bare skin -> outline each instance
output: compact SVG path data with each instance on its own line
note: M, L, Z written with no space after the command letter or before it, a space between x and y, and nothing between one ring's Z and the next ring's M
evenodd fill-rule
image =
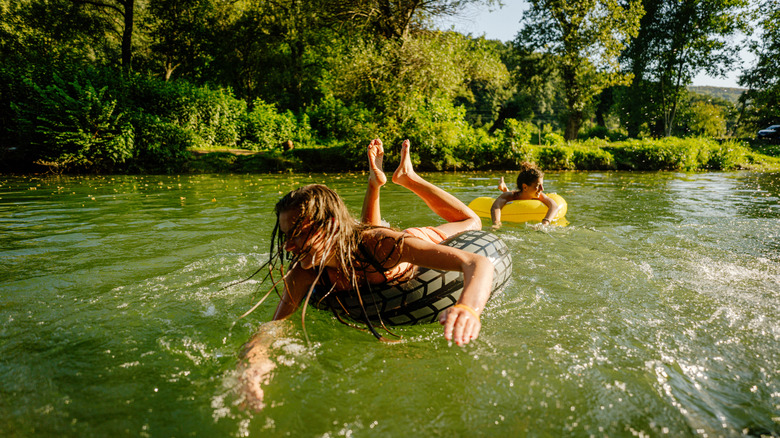
M435 227L449 236L468 230L481 230L481 220L477 214L453 195L434 185L417 175L413 168L409 152L410 146L409 139L402 142L401 159L398 167L391 178L393 182L412 191L417 195L428 205L431 210L448 222Z
M501 212L505 205L512 201L537 199L547 206L548 210L545 216L541 221L543 225L550 224L558 212L559 207L555 201L544 194L543 178L539 178L533 184L524 184L516 191L509 191L502 177L498 188L503 192L494 202L491 207L492 229L498 229L502 226L501 219Z
M384 153L382 141L378 139L374 139L369 144L367 148L368 161L369 165L369 176L366 194L364 200L362 211L362 222L373 225L381 225L381 218L379 204L380 188L387 183L387 178L382 169Z
M448 222L436 227L448 236L454 235L464 231L481 229L481 219L465 204L449 193L425 180L415 173L411 160L409 140L405 140L402 144L400 164L391 177L393 182L414 192L437 214ZM440 321L445 327L445 339L450 340L455 340L456 344L462 345L477 337L481 326L480 321L466 309L451 307L441 314ZM465 291L458 304L464 304L474 309L478 315L482 313L487 297L469 297ZM372 187L370 175L368 192L372 194L376 190L376 202L370 204L371 211L367 212L365 201L363 214L364 218L369 217L381 218L378 197L378 187L375 183ZM372 157L372 147L377 141L381 147L381 141L375 140L368 145L369 165L373 167L376 162ZM405 241L414 244L421 242L429 245L431 243L412 238ZM415 264L422 266L433 267L437 266L427 266L428 260L418 260ZM375 174L384 176L381 166L374 170ZM450 270L460 270L463 268L454 266ZM368 222L375 225L379 224L378 218L376 222ZM448 247L433 245L440 249ZM490 275L492 279L492 268Z
M310 286L316 281L316 267L338 269L333 254L323 242L320 230L309 230L294 237L289 235L298 221L297 212L284 211L279 214L279 231L290 236L284 249L299 256L301 261L291 269L285 279L285 290L274 315L274 322L263 324L256 335L248 342L243 356L245 366L240 375L245 405L257 411L265 407L263 387L269 383L276 367L269 352L285 319L295 312L304 299ZM439 245L387 228L377 228L365 231L366 238L378 237L375 241L386 242L386 247L376 248L378 252L391 253L397 240L405 238L397 262L405 262L424 267L463 272L464 288L458 304L466 307L451 307L441 314L440 322L444 327L444 338L462 346L477 338L481 328L480 316L490 295L494 269L492 264L486 257L443 245ZM400 165L393 175L393 182L413 191L435 212L449 222L436 227L449 236L463 231L481 229L481 220L475 213L459 200L442 189L426 181L414 172L409 153L409 140L403 142ZM369 144L368 153L370 170L367 197L372 196L372 202L364 203L363 219L380 217L378 191L387 182L382 167L383 150L381 141L375 140Z
M284 334L289 323L283 321L264 323L256 333L244 346L242 357L238 370L239 374L238 378L241 383L239 390L243 400L242 405L247 408L258 411L265 407L263 386L267 385L270 381L277 364L271 360L269 351L273 342Z
M504 177L500 177L500 182L498 186L498 189L503 192L508 192L509 190L509 189L504 180Z

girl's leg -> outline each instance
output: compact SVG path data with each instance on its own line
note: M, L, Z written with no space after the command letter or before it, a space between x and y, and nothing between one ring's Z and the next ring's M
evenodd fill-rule
M380 139L374 139L369 144L367 148L369 167L369 175L367 191L364 200L362 211L362 222L367 224L376 226L381 225L381 217L379 197L380 193L380 188L386 183L387 179L382 169L383 157L383 145Z
M401 160L398 168L394 173L392 177L393 182L410 190L419 196L429 207L434 212L448 222L435 227L449 236L468 230L481 230L482 222L478 215L466 205L451 194L425 180L414 172L409 153L410 144L408 139L402 143Z

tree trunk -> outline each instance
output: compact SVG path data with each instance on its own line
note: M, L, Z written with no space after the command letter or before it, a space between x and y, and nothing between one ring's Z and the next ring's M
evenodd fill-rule
M577 80L577 67L569 63L565 63L561 69L562 77L565 90L565 96L567 107L567 120L564 134L564 138L568 141L576 140L582 123L583 115L581 90Z
M122 37L122 67L124 72L129 72L132 68L132 40L134 16L134 4L135 0L122 0L121 2L124 7L124 27Z
M565 130L564 138L568 141L572 141L576 140L580 129L582 124L583 116L583 112L574 110L568 114Z

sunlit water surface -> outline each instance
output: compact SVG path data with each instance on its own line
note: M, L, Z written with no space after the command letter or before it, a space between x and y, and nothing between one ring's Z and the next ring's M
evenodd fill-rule
M335 187L357 215L361 204L366 175L144 176L32 178L5 177L0 180L0 436L178 436L741 436L780 435L780 175L749 173L547 173L545 181L548 192L558 192L569 202L568 226L542 230L522 224L508 225L498 232L513 253L514 271L510 284L487 305L481 339L465 348L447 345L437 324L396 328L404 342L390 345L338 322L328 313L309 309L305 322L308 344L297 315L271 351L278 366L266 391L266 409L251 413L237 405L236 368L242 346L262 322L271 318L276 298L243 320L237 319L268 289L253 280L224 290L223 286L247 276L267 258L275 201L291 188L316 181ZM381 193L385 219L397 227L435 224L439 220L412 194L390 183ZM464 200L496 195L497 174L427 174L427 178Z

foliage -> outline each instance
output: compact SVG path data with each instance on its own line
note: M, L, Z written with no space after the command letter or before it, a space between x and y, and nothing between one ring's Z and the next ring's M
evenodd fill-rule
M669 65L682 69L681 78L697 69L712 71L729 66L722 38L740 26L743 0L681 1L643 0L647 13L624 64L640 74L638 87L627 87L615 61L617 54L636 29L640 0L533 0L518 39L509 44L433 29L434 20L470 5L500 4L492 0L333 1L108 0L99 2L67 0L0 0L0 155L3 170L37 171L36 161L55 171L104 172L177 172L194 163L206 168L248 171L259 169L365 169L365 143L375 136L394 146L407 137L414 143L413 160L424 170L514 168L527 159L562 169L729 168L763 160L752 149L703 147L692 136L729 136L740 122L746 135L778 116L777 0L761 3L768 16L759 22L763 33L753 48L760 61L744 80L749 89L736 109L729 102L682 91L673 95L677 103L671 134L686 138L673 145L643 139L632 146L618 142L628 133L635 137L659 137L667 130L663 109L674 79L663 79ZM194 159L191 152L234 148L263 152L246 156L198 154ZM686 64L672 63L675 46L687 50ZM677 150L695 148L695 160ZM389 147L388 162L398 159ZM292 152L279 147L290 140ZM757 145L760 151L773 152L767 145ZM704 3L715 6L708 16ZM713 62L700 62L704 52ZM684 27L700 22L699 29Z
M685 98L686 88L697 73L704 71L713 75L722 75L737 59L738 52L728 42L728 38L741 31L747 31L747 21L742 11L748 4L748 0L643 0L645 14L641 20L639 33L624 54L623 60L630 66L633 78L624 103L626 111L623 115L630 137L639 136L642 125L646 123L652 136L672 136L680 102Z
M439 170L463 168L463 161L458 158L455 152L458 148L472 133L472 129L465 119L465 109L461 106L455 107L450 100L442 98L425 99L420 96L412 96L407 105L416 108L402 126L401 132L415 145L414 155L418 157L422 168Z
M323 87L331 92L333 97L352 107L372 107L377 114L382 116L384 125L401 125L412 115L421 99L449 99L456 106L465 106L468 118L479 124L490 124L497 116L509 79L508 71L501 61L496 47L481 39L473 40L452 32L431 32L424 33L402 45L391 42L372 43L368 41L357 41L344 48L343 54L334 62L328 75L324 78ZM325 99L332 98L326 94Z
M688 86L687 89L691 92L701 96L705 96L722 102L726 102L735 105L739 102L744 90L739 88L722 87L710 86Z
M275 105L266 103L258 99L253 102L253 109L243 117L241 140L241 147L250 150L267 150L281 147L289 140L295 145L310 143L311 135L306 114L300 122L290 110L281 113L277 112Z
M559 134L553 132L549 132L543 135L542 144L546 145L559 146L564 145L566 142L565 138Z
M756 55L757 61L755 66L740 77L740 85L748 88L740 99L743 115L743 122L746 132L755 135L756 130L765 128L773 124L780 124L780 70L780 65L777 54L780 53L780 0L766 0L758 3L761 34L757 40L752 42L750 46L752 52Z
M431 17L455 15L469 4L483 4L487 6L500 3L495 0L422 0L400 1L376 0L355 0L348 2L335 1L331 6L334 16L339 20L349 20L370 34L375 34L389 40L408 41L414 29L422 28Z
M722 112L714 104L703 102L694 102L691 108L692 118L690 126L692 134L700 136L716 138L721 138L725 136L726 132L726 121Z
M577 137L586 110L593 98L605 87L621 83L624 79L619 73L618 56L630 37L637 35L639 20L643 12L639 0L631 0L626 7L613 0L572 1L568 0L532 0L530 9L524 17L524 24L517 38L518 47L525 52L544 51L559 57L559 70L564 89L567 108L566 116L565 139L572 140Z
M13 105L17 112L21 138L26 138L37 162L56 169L72 168L102 171L112 170L116 165L125 162L132 155L134 132L122 113L117 110L117 102L107 94L107 86L97 89L88 81L83 82L77 81L67 82L55 75L53 83L43 86L28 82L37 95L30 100Z
M138 132L137 146L134 152L134 158L132 170L153 173L174 173L182 170L190 156L190 150L200 144L196 135L192 132L175 123L161 119L153 115L142 114L135 120Z
M513 119L506 119L504 122L504 137L515 143L524 144L530 144L532 136L536 133L537 129L536 126L529 122L518 121Z
M321 140L328 142L337 140L356 141L360 139L370 138L377 135L378 125L375 121L379 118L376 113L357 102L349 105L331 95L320 101L318 105L306 112L314 131Z

